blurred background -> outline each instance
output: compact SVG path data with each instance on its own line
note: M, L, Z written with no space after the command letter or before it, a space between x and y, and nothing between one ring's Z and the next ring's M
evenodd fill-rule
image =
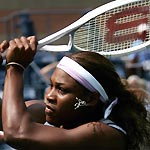
M111 0L83 0L85 1L77 0L25 0L27 1L21 0L1 0L0 3L0 40L6 39L10 39L21 35L26 35L34 33L39 37L39 39L68 25L77 19L82 15L88 11L92 9L110 1Z
M112 0L0 0L0 43L4 40L9 40L16 37L20 37L21 35L25 36L36 35L39 40L67 26L78 19L83 15L89 11L97 7L107 3ZM57 63L66 53L42 52L38 52L33 63L31 64L25 72L25 81L24 94L25 100L34 99L43 99L44 97L45 90L49 84L49 78L54 68ZM149 89L149 82L150 78L149 73L150 68L144 70L140 65L136 67L130 68L126 68L126 59L117 58L113 59L109 58L114 64L118 73L123 78L127 79L130 75L134 75L133 80L135 75L139 77L137 81L139 81L139 78L142 80L144 85L146 89ZM2 68L0 72L0 97L2 96L3 90L3 81L5 73L4 60ZM65 42L60 40L59 44Z

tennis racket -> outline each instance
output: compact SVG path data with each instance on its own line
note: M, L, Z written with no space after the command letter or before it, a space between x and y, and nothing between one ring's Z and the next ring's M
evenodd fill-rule
M117 0L108 3L97 8L89 12L79 19L73 23L59 31L52 34L38 41L38 49L46 51L70 51L73 47L77 50L86 51L93 51L101 54L107 56L112 56L125 55L134 52L139 51L146 47L150 45L150 33L149 29L150 23L150 0ZM52 43L65 36L69 36L68 44L64 45L53 45ZM133 42L137 40L141 40L142 41L139 45L133 46Z

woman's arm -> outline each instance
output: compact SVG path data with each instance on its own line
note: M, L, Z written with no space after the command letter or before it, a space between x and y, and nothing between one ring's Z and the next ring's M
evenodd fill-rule
M44 113L45 108L45 104L43 100L29 100L31 101L26 101L25 103L27 107L28 112L29 112L31 117L33 121L40 123L44 123L45 121L45 111ZM2 120L2 100L0 97L0 143L3 142L4 134L3 135ZM2 55L1 55L5 50L6 49L8 48L9 44L7 41L3 41L0 45L0 68L3 61Z
M20 130L20 126L26 121L26 116L28 119L27 115L31 119L28 112L23 99L23 71L24 73L23 67L27 67L32 60L35 54L36 45L35 43L35 39L33 36L31 39L27 39L23 37L20 39L15 39L10 41L6 57L7 64L6 71L5 81L4 86L3 103L2 108L2 112L3 130L6 131L5 137L9 136L9 134L13 134L13 132ZM28 55L25 54L27 53ZM19 66L24 66L22 67Z

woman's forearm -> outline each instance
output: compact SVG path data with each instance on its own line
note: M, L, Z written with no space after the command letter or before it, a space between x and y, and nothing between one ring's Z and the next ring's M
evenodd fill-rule
M3 100L2 111L2 115L3 127L4 131L15 132L19 129L20 125L22 122L24 114L26 109L25 105L23 101L23 70L17 66L8 66L6 73L4 88Z

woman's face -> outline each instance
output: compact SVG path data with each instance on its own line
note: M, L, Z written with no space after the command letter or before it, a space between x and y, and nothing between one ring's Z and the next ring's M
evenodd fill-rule
M74 104L77 102L76 97L80 98L85 100L85 95L83 91L84 91L82 86L78 84L75 80L62 70L58 68L57 67L51 77L50 82L50 87L45 97L46 97L46 107L45 111L46 115L46 120L50 123L56 126L65 125L63 124L73 123L71 122L75 120L73 119L76 118L78 111L73 108L75 108Z

